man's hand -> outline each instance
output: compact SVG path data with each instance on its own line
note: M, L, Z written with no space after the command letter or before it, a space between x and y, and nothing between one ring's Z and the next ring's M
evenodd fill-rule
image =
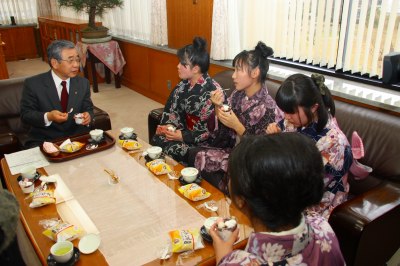
M60 110L52 110L52 111L47 113L47 119L50 121L57 123L64 123L68 118L68 113L64 113L59 111Z
M82 112L82 116L83 120L82 125L87 126L85 125L89 125L91 121L91 117L89 113L88 112L84 112L83 114Z

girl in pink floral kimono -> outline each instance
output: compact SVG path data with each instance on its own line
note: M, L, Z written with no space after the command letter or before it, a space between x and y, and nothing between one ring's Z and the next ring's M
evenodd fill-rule
M326 266L345 265L336 236L326 219L315 213L307 215L304 211L307 207L317 203L321 200L323 193L323 165L321 155L312 140L301 134L293 133L258 136L247 136L234 149L229 158L230 192L232 202L248 216L254 230L249 237L248 243L245 250L232 250L239 233L238 227L225 243L219 235L216 223L211 227L210 231L218 265L322 265Z
M276 106L274 99L269 94L265 83L269 66L267 57L273 54L272 48L268 47L263 43L259 42L253 51L243 51L234 58L233 63L235 70L232 76L235 85L235 89L224 106L224 97L222 89L218 89L211 93L211 100L214 105L215 113L211 118L210 134L213 141L208 149L198 149L196 154L194 166L201 171L201 176L213 185L217 187L224 192L227 193L227 181L224 177L227 169L227 165L229 154L239 138L245 135L252 135L265 134L265 129L268 124L272 122L278 121L284 116Z

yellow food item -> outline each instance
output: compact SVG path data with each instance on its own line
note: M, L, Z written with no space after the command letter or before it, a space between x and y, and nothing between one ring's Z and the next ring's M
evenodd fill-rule
M71 241L80 236L83 232L83 231L80 227L76 226L73 225L66 222L61 222L56 225L43 231L43 234L51 239L56 242L61 241Z
M73 142L72 142L63 146L62 149L60 146L60 149L62 152L71 153L75 152L81 149L85 144L80 142L75 141Z
M29 207L34 208L40 207L45 205L55 203L56 200L54 196L54 191L49 189L45 189L47 190L35 190L32 194L32 201L29 205Z
M70 248L68 247L65 247L61 248L55 251L54 254L60 256L65 254L69 252L70 250Z
M161 159L157 159L146 163L146 165L153 174L158 175L166 174L170 172L171 172L171 167L167 164Z
M184 195L187 198L193 201L197 201L202 200L207 198L212 194L208 192L205 189L194 183L190 184L189 184L182 186L178 189L180 193Z
M191 230L178 230L170 231L169 234L170 239L172 246L172 252L179 253L177 252L182 252L190 250L194 250L202 248L204 248L204 245L200 236L200 234L199 229L195 229Z
M118 140L119 145L124 148L128 150L134 150L139 149L143 146L140 143L134 140Z

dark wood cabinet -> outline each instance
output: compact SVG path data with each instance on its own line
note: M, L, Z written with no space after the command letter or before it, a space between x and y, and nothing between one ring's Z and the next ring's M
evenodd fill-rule
M5 44L2 40L1 33L0 35L0 80L3 79L8 79L9 77L9 76L5 59L5 54L4 56L3 48L5 45Z
M7 61L13 61L33 58L37 58L39 56L36 44L35 33L36 23L31 25L23 26L24 25L10 26L0 26L0 32L2 39L5 44L3 48L5 59Z

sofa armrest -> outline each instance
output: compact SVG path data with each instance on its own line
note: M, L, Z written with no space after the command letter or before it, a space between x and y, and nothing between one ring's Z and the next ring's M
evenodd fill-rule
M159 124L161 120L162 115L164 108L157 108L159 109L155 109L151 110L148 116L148 133L149 143L153 145L152 140L153 137L156 131L156 129Z
M400 185L394 183L386 182L381 185L362 194L336 207L329 218L329 222L338 237L343 255L348 265L384 265L396 251L400 245L400 228L399 224L400 218Z
M4 157L4 154L7 154L15 152L20 150L20 146L17 135L13 133L1 133L0 136L0 159Z
M110 130L111 130L111 123L110 118L108 113L101 109L95 106L93 107L94 117L91 122L90 128L93 129L101 129L105 131Z

